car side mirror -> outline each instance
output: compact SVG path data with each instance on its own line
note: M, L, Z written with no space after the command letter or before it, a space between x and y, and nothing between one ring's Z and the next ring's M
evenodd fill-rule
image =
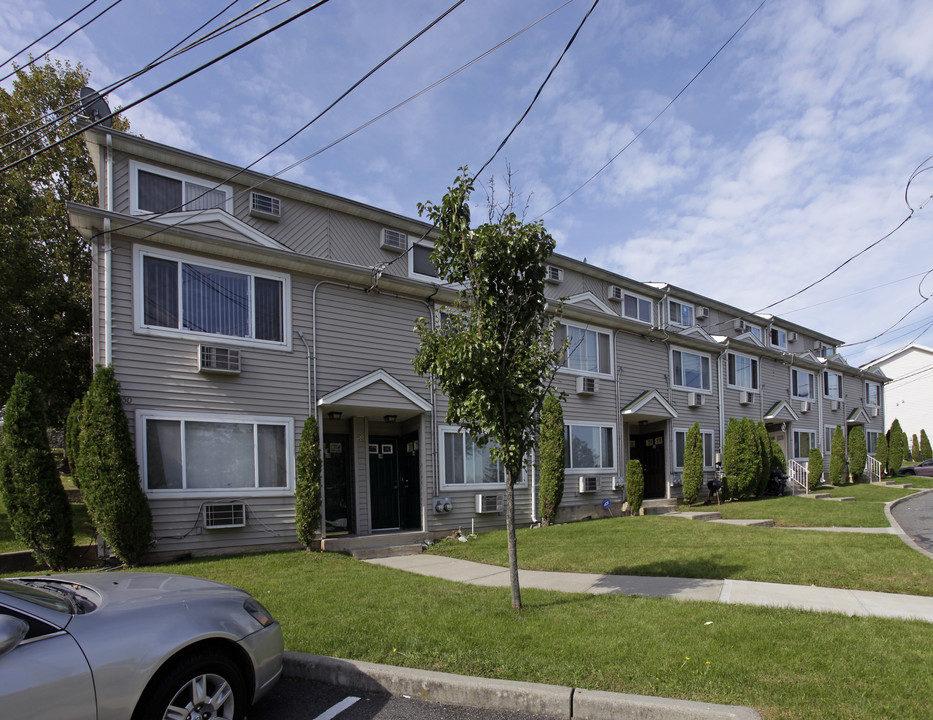
M5 655L17 647L25 637L29 629L29 625L21 619L7 615L0 615L0 657Z

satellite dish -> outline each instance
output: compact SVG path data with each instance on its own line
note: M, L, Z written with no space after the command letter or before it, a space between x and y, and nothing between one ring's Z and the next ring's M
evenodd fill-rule
M105 118L100 124L106 127L112 127L111 111L107 102L98 92L89 87L83 87L80 91L80 99L83 116L93 123Z

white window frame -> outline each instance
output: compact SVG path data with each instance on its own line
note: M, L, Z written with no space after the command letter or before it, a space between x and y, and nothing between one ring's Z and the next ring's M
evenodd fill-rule
M612 433L611 446L613 457L613 462L612 466L592 468L572 466L572 452L569 442L565 448L565 475L596 474L615 474L618 466L618 446L617 425L613 423L605 423L582 421L565 421L565 439L569 433L572 441L573 432L572 427L586 427L604 429L611 429ZM600 448L602 454L603 448Z
M414 259L417 248L425 249L432 253L434 248L434 242L423 240L417 242L412 238L409 237L408 258L408 275L410 278L436 284L445 284L443 279L438 276L427 275L416 272L414 268Z
M879 437L885 433L873 430L865 429L866 445L867 452L874 458L875 455L877 444Z
M672 347L669 356L669 369L672 387L678 389L706 394L712 394L712 381L713 377L712 362L711 356L707 353L700 352L690 349L678 347ZM694 387L682 384L683 378L676 378L674 368L674 352L693 355L701 358L701 367L703 358L707 361L707 380L710 387Z
M815 386L816 378L814 371L791 367L790 372L790 386L791 394L794 399L805 400L810 400L812 401L816 399L816 390ZM809 395L802 395L798 394L795 388L795 381L796 373L801 373L809 376Z
M881 384L869 381L865 381L865 405L871 407L880 407L881 403ZM872 400L870 390L871 388L875 388L875 393L876 398L874 402Z
M823 372L823 396L828 399L837 400L841 400L843 397L843 374L828 370ZM828 381L831 375L837 377L837 394L832 394L829 392Z
M824 424L824 433L823 437L824 443L823 451L829 453L832 447L832 438L835 432L836 424ZM844 431L844 438L845 436L845 428Z
M757 325L751 324L746 323L745 327L745 331L753 335L759 342L763 342L763 334L762 327Z
M496 490L506 488L506 471L503 465L501 468L503 481L499 483L448 483L446 476L446 447L445 434L454 434L465 440L469 435L467 431L455 425L439 425L438 430L438 437L439 471L442 489L451 490L460 490L476 492L483 492L487 490ZM527 473L523 464L522 474L520 480L516 482L516 487L527 487ZM493 444L490 442L487 447Z
M148 497L171 499L203 497L209 498L221 496L252 497L293 495L295 486L294 477L295 458L294 451L294 418L285 416L240 415L182 412L154 410L136 410L135 415L135 426L137 453L142 488ZM181 423L192 422L252 424L254 428L254 439L257 425L276 425L285 427L286 487L265 488L255 487L251 488L233 487L174 489L148 489L147 420L177 421ZM186 471L184 434L182 434L181 452L183 478ZM258 474L258 444L253 444L255 470Z
M653 324L654 303L651 299L641 295L624 290L620 308L620 312L621 316L633 321L649 325ZM625 306L627 298L633 298L636 302L636 316L627 315ZM639 317L638 308L641 302L647 303L649 314L648 320L644 320Z
M776 327L771 327L769 331L769 345L783 350L787 350L787 331ZM777 335L777 341L773 340L776 333ZM782 337L783 339L783 345L782 342Z
M669 321L672 325L676 325L682 327L691 327L695 325L695 305L674 299L669 299L668 304L668 313ZM683 322L683 317L685 310L689 317L687 322ZM676 317L674 306L678 308Z
M715 455L714 432L710 430L704 430L700 430L704 456L703 469L707 471L714 469ZM678 447L683 447L682 453L685 457L686 436L690 428L674 428L674 466L675 470L683 471L684 467L683 463L678 464ZM707 458L707 438L709 438L708 443L709 455Z
M223 184L219 185L215 179L200 177L181 173L130 159L129 165L130 169L129 185L130 195L130 215L160 215L164 217L173 217L210 211L192 210L181 210L170 213L160 213L149 210L140 209L138 200L139 184L138 174L140 170L167 178L209 187L226 195L226 200L221 209L233 216L233 188L229 185ZM184 186L182 195L184 201Z
M261 347L291 350L291 298L290 275L264 270L258 271L249 267L181 253L171 252L146 246L138 245L134 249L134 275L133 280L134 302L134 330L136 334L176 338L194 339L213 344ZM188 330L183 328L184 316L182 282L178 288L179 295L178 302L179 315L177 328L145 324L144 270L143 266L145 256L178 263L187 263L250 276L251 288L255 277L282 282L282 340L278 341ZM250 318L251 328L255 320L255 296L251 294Z
M757 394L760 390L761 383L760 374L760 362L758 358L750 355L733 351L729 351L727 355L726 366L726 379L727 387L734 389L755 393ZM749 387L730 382L729 376L730 372L730 356L738 357L748 360L752 363L753 380L752 384L756 387L748 386Z
M598 336L601 335L608 337L609 357L609 367L606 372L584 370L570 367L565 363L569 363L569 356L574 347L568 347L563 354L561 358L561 363L558 368L558 372L570 374L576 376L586 376L610 378L614 378L614 350L613 335L611 331L602 328L594 327L578 323L562 320L557 324L566 327L573 327L587 332L591 332L597 334L597 348L598 346Z
M817 441L818 439L817 432L810 430L793 430L792 435L792 445L791 450L793 451L795 460L807 460L809 457L809 450L815 447L818 448ZM802 455L798 454L798 448L800 444L799 437L803 435L809 435L809 448L806 454Z

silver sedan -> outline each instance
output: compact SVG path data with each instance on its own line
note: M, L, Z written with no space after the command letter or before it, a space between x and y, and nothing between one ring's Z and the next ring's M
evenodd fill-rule
M92 720L242 720L250 704L268 691L281 676L283 645L281 628L260 603L244 591L223 584L194 577L146 573L58 575L0 580L0 714L6 720Z

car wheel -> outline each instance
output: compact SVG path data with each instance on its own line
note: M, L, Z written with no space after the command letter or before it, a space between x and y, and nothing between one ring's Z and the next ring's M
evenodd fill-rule
M247 698L246 687L242 673L234 662L223 655L214 652L189 656L176 666L168 668L167 672L156 677L145 693L133 720L244 720Z
M915 476L916 474L914 470L912 469L905 469L900 472L901 475L908 476Z

